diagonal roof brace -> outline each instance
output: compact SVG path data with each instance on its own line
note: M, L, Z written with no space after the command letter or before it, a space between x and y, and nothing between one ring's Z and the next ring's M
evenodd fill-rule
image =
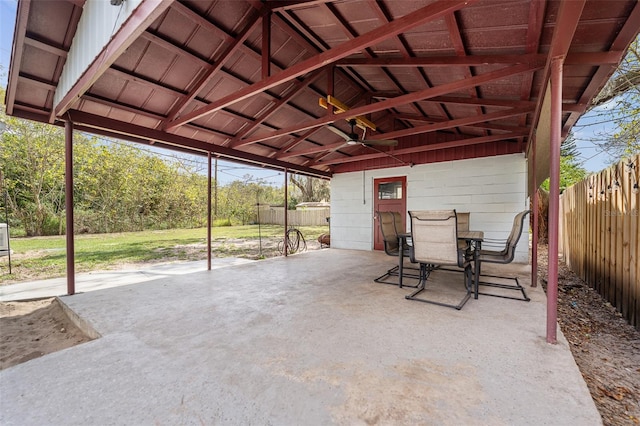
M442 0L424 7L367 33L292 66L272 76L262 80L210 104L178 118L172 121L166 126L166 130L170 130L253 96L257 94L298 77L336 61L393 36L400 34L425 23L442 17L464 7L478 0Z
M524 73L533 72L543 67L542 63L529 65L529 64L517 65L489 72L466 79L452 82L414 92L394 98L350 109L348 114L356 116L359 115L364 115L417 101L424 100L451 93L499 79ZM327 115L311 121L292 127L275 131L263 136L240 141L235 147L259 142L302 131L328 124L343 118L338 114L327 114Z
M482 144L486 143L503 141L510 138L515 139L526 135L527 131L515 131L508 135L493 135L459 139L457 140L421 145L413 147L390 151L395 156L405 155L414 153L431 151L443 149ZM386 152L377 152L371 154L353 157L342 157L324 161L318 161L307 165L311 166L319 164L328 165L369 160L371 159L382 158L386 156Z
M457 119L451 120L445 120L434 123L373 136L368 138L372 140L380 138L397 138L426 133L457 127L470 126L474 124L507 118L519 115L527 114L533 112L533 108L515 108L512 109ZM308 155L328 151L332 151L340 148L345 145L344 141L335 143L306 149L298 151L284 153L278 156L279 159L297 156ZM497 135L497 140L510 138L514 133L513 131L509 134L503 134ZM519 128L514 130L520 135L527 134L528 128ZM394 154L403 150L393 150Z

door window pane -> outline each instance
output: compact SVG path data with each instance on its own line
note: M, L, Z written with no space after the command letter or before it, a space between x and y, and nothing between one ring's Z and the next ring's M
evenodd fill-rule
M393 182L381 183L378 186L378 200L398 199L402 199L402 181L397 181Z

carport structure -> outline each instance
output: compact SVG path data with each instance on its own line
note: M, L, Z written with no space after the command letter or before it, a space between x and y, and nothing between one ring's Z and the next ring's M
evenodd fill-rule
M529 194L551 175L548 341L555 341L559 152L560 143L616 68L640 28L640 4L634 0L399 1L347 0L274 1L100 0L19 0L6 103L9 115L67 126L68 173L70 177L72 129L173 149L235 160L310 176L329 178L342 173L517 154L527 157ZM367 140L397 139L397 146L368 146L347 143L339 134L351 132L346 118L362 117L358 124L367 129ZM73 240L70 234L68 252L72 281ZM536 238L534 234L533 273L536 277ZM72 214L67 214L68 229L73 229ZM72 198L67 197L68 212L72 211ZM68 195L73 184L68 178Z

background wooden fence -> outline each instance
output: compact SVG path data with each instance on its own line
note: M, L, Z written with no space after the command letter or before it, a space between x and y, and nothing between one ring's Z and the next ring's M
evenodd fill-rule
M324 209L288 210L288 225L293 226L316 226L329 225L327 219L330 215L330 208ZM260 223L265 224L269 224L284 225L284 209L261 208L259 213L260 217Z
M561 197L560 210L560 249L568 266L590 286L615 307L631 325L640 330L640 261L638 263L640 222L639 209L640 205L638 187L640 154L629 160L625 160L610 168L588 178L564 191Z

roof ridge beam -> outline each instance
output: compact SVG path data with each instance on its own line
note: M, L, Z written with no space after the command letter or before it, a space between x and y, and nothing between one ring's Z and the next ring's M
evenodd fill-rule
M455 1L441 1L431 4L360 36L294 65L285 70L251 85L233 94L224 97L202 108L196 110L173 121L167 126L167 131L212 113L220 109L253 96L263 91L296 78L374 44L425 23L442 17L469 4L476 0L457 0Z

